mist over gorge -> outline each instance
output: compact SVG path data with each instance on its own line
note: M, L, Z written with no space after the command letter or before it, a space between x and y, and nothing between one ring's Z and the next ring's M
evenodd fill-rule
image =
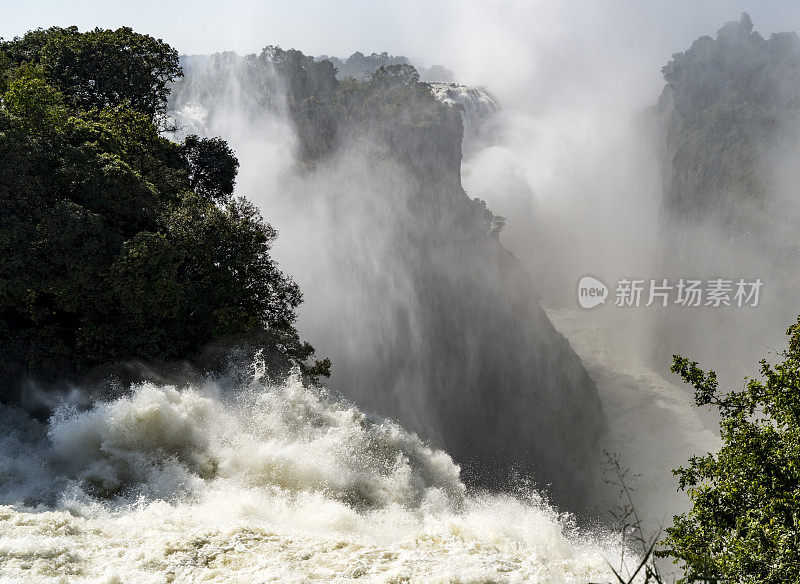
M185 78L172 90L171 107L180 123L207 136L224 135L253 170L242 172L239 187L260 204L282 234L275 252L282 266L296 277L306 296L299 329L334 363L331 383L362 407L398 420L449 453L465 467L465 476L476 485L509 486L512 476L532 473L543 489L551 484L553 497L575 507L590 504L588 493L597 453L592 445L605 424L596 389L563 336L556 332L537 303L537 293L521 266L499 243L496 235L502 226L481 201L471 199L461 186L460 171L464 105L442 105L427 86L416 81L413 69L389 71L377 67L369 81L336 80L327 64L292 52L272 54L268 48L259 56L216 55L184 58ZM473 125L497 108L488 96L471 90ZM404 103L389 123L382 122L393 103ZM457 90L435 85L443 99ZM326 134L309 124L325 118ZM275 177L272 184L264 182L264 175Z

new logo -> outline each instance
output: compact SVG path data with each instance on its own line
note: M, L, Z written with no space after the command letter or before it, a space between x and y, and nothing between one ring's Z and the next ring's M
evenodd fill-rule
M604 303L608 295L608 287L601 281L591 276L583 276L578 283L578 301L581 307L587 309L593 308Z

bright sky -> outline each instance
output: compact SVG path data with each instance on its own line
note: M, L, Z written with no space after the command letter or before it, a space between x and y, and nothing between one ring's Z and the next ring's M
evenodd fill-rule
M351 0L258 2L239 0L218 1L200 0L132 0L125 2L110 0L36 0L30 1L0 0L0 36L10 38L32 28L76 24L82 29L97 27L111 28L126 25L168 41L184 53L199 53L233 49L242 52L253 52L268 44L299 48L311 53L352 53L358 47L376 48L381 47L403 49L402 37L393 25L403 7L399 4Z
M591 0L510 0L477 2L470 0L418 0L398 1L365 0L289 1L131 0L124 2L112 0L0 0L0 37L11 38L33 28L76 24L83 30L98 26L111 29L124 24L167 41L183 53L204 53L225 50L256 52L268 44L297 48L311 54L348 55L355 51L401 53L424 64L442 63L455 71L461 80L509 86L511 92L544 80L565 81L595 73L599 69L618 69L618 74L639 76L649 88L660 85L659 70L673 52L686 49L692 40L703 34L713 35L726 21L738 19L740 12L749 11L756 29L766 36L777 31L800 30L800 2L774 0L606 0L602 3ZM521 71L529 73L524 84L514 82ZM497 67L501 59L508 67Z

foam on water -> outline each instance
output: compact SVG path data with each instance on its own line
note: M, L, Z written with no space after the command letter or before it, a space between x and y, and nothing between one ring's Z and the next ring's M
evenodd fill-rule
M144 384L129 395L82 411L63 405L44 426L7 407L0 411L4 431L0 444L0 582L306 582L312 580L340 582L568 582L611 581L606 561L620 558L620 548L612 535L582 533L534 493L520 496L466 493L453 460L393 423L366 414L326 390L305 388L297 378L272 388L256 376L233 391L220 382L182 388Z

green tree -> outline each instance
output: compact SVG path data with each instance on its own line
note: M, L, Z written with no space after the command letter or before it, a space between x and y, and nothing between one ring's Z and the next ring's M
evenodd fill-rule
M680 489L687 491L692 503L691 511L675 517L673 526L667 529L666 549L658 555L672 558L686 569L682 582L713 581L774 584L800 581L800 319L788 329L789 345L776 366L761 360L762 380L747 379L744 389L726 393L720 392L715 371L703 372L695 362L676 355L671 369L695 388L695 399L698 406L714 406L719 412L723 445L719 453L693 457L686 466L675 470Z
M165 81L180 73L173 48L127 29L81 33L72 28L40 30L0 45L3 66L6 91L0 94L0 326L0 401L14 401L16 381L30 377L41 380L82 377L96 367L126 360L153 362L193 359L211 345L262 350L272 372L277 378L296 365L309 376L329 374L329 361L309 363L314 348L302 341L293 326L302 297L296 284L278 268L268 252L277 234L247 201L232 198L238 161L224 140L189 137L182 145L165 138L158 127L168 91Z
M394 64L396 65L381 66L372 74L372 80L379 83L388 84L400 83L406 85L411 85L419 82L419 74L414 66L407 64Z
M34 131L59 126L66 120L67 115L63 95L56 89L47 84L44 79L24 75L11 82L10 86L3 96L4 105L7 112L17 117L19 121Z
M185 138L183 145L184 153L188 163L189 183L194 192L213 201L227 201L233 193L237 173L239 164L233 152L224 140L220 138L200 138L194 134Z
M177 51L159 39L136 33L129 26L113 30L97 29L81 34L76 27L64 28L54 27L46 30L37 30L3 44L2 59L18 67L31 63L41 66L47 78L60 89L72 105L83 109L102 108L126 103L133 109L154 117L164 113L169 92L168 84L182 75Z
M266 46L261 53L258 60L262 63L274 68L283 81L286 95L291 102L300 102L312 95L322 99L332 97L338 87L335 69L330 61L326 60L317 61L313 57L305 55L300 51L293 49L285 50L275 46Z

